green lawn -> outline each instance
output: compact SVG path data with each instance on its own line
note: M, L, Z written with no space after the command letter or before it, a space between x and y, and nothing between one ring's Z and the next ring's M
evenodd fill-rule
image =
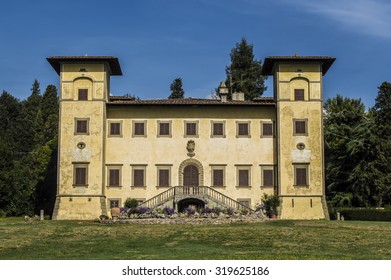
M0 259L186 259L330 259L391 259L391 223L384 222L318 221L269 221L253 224L197 225L167 225L101 224L90 221L46 221L25 223L22 218L0 219Z

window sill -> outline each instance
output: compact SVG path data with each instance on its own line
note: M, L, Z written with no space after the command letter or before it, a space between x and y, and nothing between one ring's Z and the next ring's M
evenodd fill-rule
M309 185L293 185L293 187L298 188L309 188Z
M131 189L145 189L148 187L144 186L131 186Z
M236 186L237 189L250 189L253 187L251 186Z
M226 189L226 186L211 186L212 188L221 189Z
M76 187L83 187L87 188L88 186L88 184L84 185L74 184L71 186Z
M109 188L120 189L123 187L121 186L112 186L108 185L110 186L106 186L106 188Z
M274 185L270 185L266 186L260 186L261 189L271 189L275 187Z
M171 186L156 186L157 189L167 189L173 187Z
M108 138L121 138L124 136L120 135L108 135Z

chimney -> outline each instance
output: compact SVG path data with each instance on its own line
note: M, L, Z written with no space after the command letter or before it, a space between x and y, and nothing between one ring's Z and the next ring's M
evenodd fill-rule
M223 80L220 84L219 89L219 93L221 100L222 103L227 102L228 89L224 81Z
M233 93L232 94L232 100L235 101L244 101L244 93L242 92L235 92Z

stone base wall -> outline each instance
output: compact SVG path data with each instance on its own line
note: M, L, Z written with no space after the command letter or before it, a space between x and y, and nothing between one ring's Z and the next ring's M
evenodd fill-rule
M100 196L84 196L80 197L76 196L60 196L62 197L57 197L56 201L55 210L53 214L53 220L93 220L99 218L101 214L107 215L106 206L104 202L105 198Z

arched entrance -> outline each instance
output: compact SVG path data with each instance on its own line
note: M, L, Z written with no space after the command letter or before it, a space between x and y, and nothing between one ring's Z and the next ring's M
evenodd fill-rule
M180 165L178 171L178 186L183 186L187 185L188 186L203 186L204 184L204 170L202 164L197 160L193 158L191 158L184 160ZM185 183L185 175L192 176L187 178ZM198 175L195 174L196 170L197 170ZM187 180L192 180L193 182L189 181ZM188 167L191 166L193 167ZM186 173L185 171L186 168Z
M194 186L199 186L199 171L197 167L193 164L190 164L185 167L183 172L184 176L183 184L185 187Z
M183 212L184 210L185 209L189 207L193 207L198 211L203 208L205 207L205 202L199 199L195 198L187 198L183 199L178 202L178 210L179 212Z

